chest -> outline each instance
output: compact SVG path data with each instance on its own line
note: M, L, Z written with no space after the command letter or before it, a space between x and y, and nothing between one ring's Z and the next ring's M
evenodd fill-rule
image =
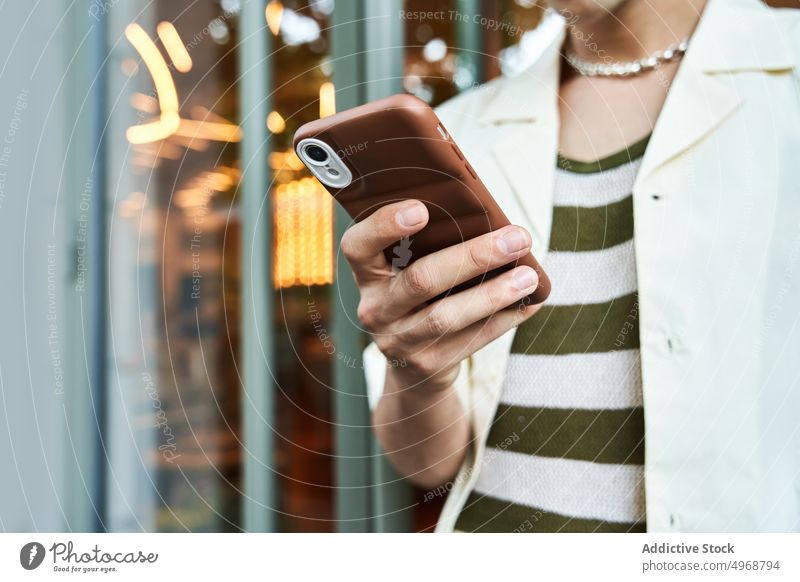
M677 63L666 65L642 77L618 78L596 78L574 76L564 80L559 89L558 107L560 120L559 135L559 150L570 158L583 160L598 159L618 150L647 134L652 130L666 99L669 87L677 70Z

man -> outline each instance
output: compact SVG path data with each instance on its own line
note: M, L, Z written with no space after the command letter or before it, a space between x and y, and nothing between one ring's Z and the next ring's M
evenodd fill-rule
M412 483L450 491L437 531L796 531L800 529L800 198L799 12L772 10L756 0L552 0L566 20L562 33L526 72L464 94L441 107L439 115L514 225L425 257L394 274L380 251L395 241L426 226L426 207L412 199L383 208L347 232L341 244L361 291L359 317L375 339L365 354L369 388L377 402L373 426L390 460ZM458 282L514 260L532 248L551 277L554 292L544 306L505 310L536 287L535 273L523 267L431 304L427 302Z

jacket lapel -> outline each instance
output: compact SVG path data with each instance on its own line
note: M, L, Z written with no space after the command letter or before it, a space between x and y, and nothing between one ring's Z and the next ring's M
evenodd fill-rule
M498 140L490 146L493 158L507 182L532 230L534 251L540 259L548 249L552 211L552 195L558 136L557 103L558 94L559 50L564 38L563 25L554 36L540 58L525 71L505 82L482 116L482 121L492 125L497 129Z
M777 71L790 69L794 66L792 54L779 33L780 29L773 13L754 0L711 0L692 38L689 49L669 91L668 97L656 124L637 179L637 186L682 153L711 133L741 106L742 98L721 73L755 70Z
M539 123L513 123L504 128L505 136L492 147L492 153L495 161L508 181L531 228L533 239L533 248L537 257L541 259L547 251L552 217L552 195L557 146L557 128L551 123L537 122Z
M787 46L777 12L766 8L757 0L710 0L691 42L656 125L638 177L640 183L712 132L741 105L742 98L721 74L739 71L780 71L792 69L796 65L791 47ZM541 56L527 70L497 86L497 93L487 107L480 120L498 128L500 137L490 148L495 162L508 182L533 231L535 251L541 255L546 252L550 236L555 159L558 149L558 97L560 50L567 32L563 24L548 42Z
M681 67L674 81L673 86L656 124L639 172L637 182L642 182L659 169L711 132L739 107L741 99L734 90L718 80L699 71Z

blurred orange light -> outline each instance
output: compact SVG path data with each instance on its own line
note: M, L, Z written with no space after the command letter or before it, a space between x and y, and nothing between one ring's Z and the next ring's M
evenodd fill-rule
M305 167L303 163L293 150L288 150L284 152L279 151L270 153L269 158L269 164L272 169L277 170L286 170L299 171Z
M157 33L177 70L181 72L187 72L191 70L192 66L192 60L177 30L171 22L163 21L157 25Z
M201 105L196 105L191 108L191 114L192 118L202 121L211 121L223 123L232 123L232 122Z
M125 36L141 56L153 80L158 96L160 111L160 117L158 121L129 127L126 132L126 136L129 142L133 144L147 143L164 139L177 131L180 125L180 119L178 113L179 108L176 88L166 63L156 46L144 30L136 22L127 26L125 30Z
M195 151L207 151L209 143L208 140L194 137L185 137L175 133L173 136L170 136L170 140L175 142L176 144Z
M268 27L272 34L277 36L279 34L284 8L283 4L277 0L272 0L266 5L265 15Z
M152 96L137 92L130 95L130 104L136 109L143 112L154 114L158 113L159 111L158 101Z
M333 282L333 211L332 198L314 178L306 177L277 187L273 192L273 201L275 213L275 255L273 276L276 287L282 288L298 285L314 285L329 284Z
M237 142L241 140L242 133L241 129L238 125L229 123L211 122L184 119L180 119L179 126L175 133L181 136L191 138L206 139L215 141L232 142Z
M172 203L186 211L190 215L205 211L212 198L216 193L226 191L236 184L240 176L239 170L224 166L217 166L214 170L202 172L190 179L174 192Z
M320 86L319 93L319 103L320 111L319 109L320 118L322 118L335 114L336 110L335 97L335 88L333 82L325 82Z
M284 118L277 111L273 111L268 114L267 120L267 126L269 130L273 133L280 133L284 131L286 126Z

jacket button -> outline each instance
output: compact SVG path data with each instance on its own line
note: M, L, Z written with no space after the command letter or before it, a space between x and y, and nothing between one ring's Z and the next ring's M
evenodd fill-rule
M666 337L665 340L665 344L666 348L669 353L673 353L682 349L683 345L682 341L680 337L674 334Z
M669 524L671 529L679 529L682 524L681 516L677 513L670 513L669 518Z

